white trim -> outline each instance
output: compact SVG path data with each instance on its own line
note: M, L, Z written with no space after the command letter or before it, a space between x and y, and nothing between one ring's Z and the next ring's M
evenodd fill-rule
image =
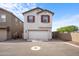
M71 43L65 42L63 43L70 45L74 47L79 48L79 46Z

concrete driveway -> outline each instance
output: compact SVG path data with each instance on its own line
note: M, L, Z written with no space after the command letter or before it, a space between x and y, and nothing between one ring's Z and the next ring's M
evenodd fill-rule
M59 41L45 42L26 42L22 41L24 42L0 42L0 56L79 56L79 46L72 44L71 44L67 42ZM34 46L39 46L40 48L40 50L32 50L30 49Z

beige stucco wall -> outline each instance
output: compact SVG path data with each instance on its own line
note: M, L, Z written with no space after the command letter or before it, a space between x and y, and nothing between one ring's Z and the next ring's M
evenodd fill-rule
M36 14L38 10L35 10L35 11L24 14L24 28L25 30L28 26L28 29L39 29L39 27L50 27L52 28L52 14L47 12L39 13L41 14ZM41 15L50 15L50 23L41 23ZM30 15L34 15L35 17L35 23L28 23L27 20L27 16ZM51 28L49 28L49 29L50 29Z
M37 12L41 11L39 10L36 10L29 12L25 14L24 15L24 39L28 39L28 34L26 30L48 30L49 32L49 36L48 34L49 39L52 39L52 14L47 12L42 12L44 13L37 14ZM50 15L50 23L41 23L41 17L40 16L42 15ZM35 22L33 23L28 23L27 20L27 16L29 15L34 15L35 17ZM36 35L34 32L33 35L35 34ZM41 36L41 33L40 34Z
M0 14L2 14L6 15L6 22L0 22L0 26L4 27L8 27L6 26L11 27L11 14L8 12L2 9L0 9ZM8 38L9 40L11 37L11 31L9 31L7 35L8 37L6 39Z
M28 29L26 28L31 29L38 29L38 19L36 18L38 18L36 13L39 11L37 10L33 11L32 11L28 13L24 14L24 29ZM28 23L27 20L27 16L30 15L34 15L35 17L35 23Z
M71 33L72 38L72 42L73 41L79 42L79 32L73 32L75 33Z
M43 12L37 15L38 23L39 25L37 26L42 27L51 27L49 29L53 28L52 27L52 22L53 18L52 20L52 14L47 12ZM50 15L50 22L48 23L42 23L41 20L41 15Z
M71 33L57 33L57 37L61 39L62 40L72 40Z
M57 34L58 38L60 38L62 40L69 40L79 42L79 32L73 32L71 33L59 33Z
M13 34L16 32L20 33L17 35L21 35L23 32L23 22L18 19L18 18L11 13L5 10L1 9L0 10L0 14L2 14L6 15L6 22L0 22L0 27L3 26L9 27L9 32L8 30L7 38L9 39L13 38ZM21 26L19 25L20 23L21 22ZM16 21L17 18L17 23ZM17 25L16 26L16 24L17 24Z

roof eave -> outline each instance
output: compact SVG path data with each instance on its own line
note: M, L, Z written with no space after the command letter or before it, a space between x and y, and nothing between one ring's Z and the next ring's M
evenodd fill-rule
M53 16L54 14L55 13L48 10L44 10L37 13L37 14L41 13L45 11L46 11L52 14Z
M21 14L25 15L24 14L37 9L44 10L41 8L38 7L34 8L30 10L26 11Z

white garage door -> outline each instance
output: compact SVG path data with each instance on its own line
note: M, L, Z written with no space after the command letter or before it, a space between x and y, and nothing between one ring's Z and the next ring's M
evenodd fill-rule
M0 29L0 41L3 41L7 39L7 30L5 29Z
M46 40L47 42L49 34L48 31L30 31L29 34L29 39L36 40L44 40L45 41Z

